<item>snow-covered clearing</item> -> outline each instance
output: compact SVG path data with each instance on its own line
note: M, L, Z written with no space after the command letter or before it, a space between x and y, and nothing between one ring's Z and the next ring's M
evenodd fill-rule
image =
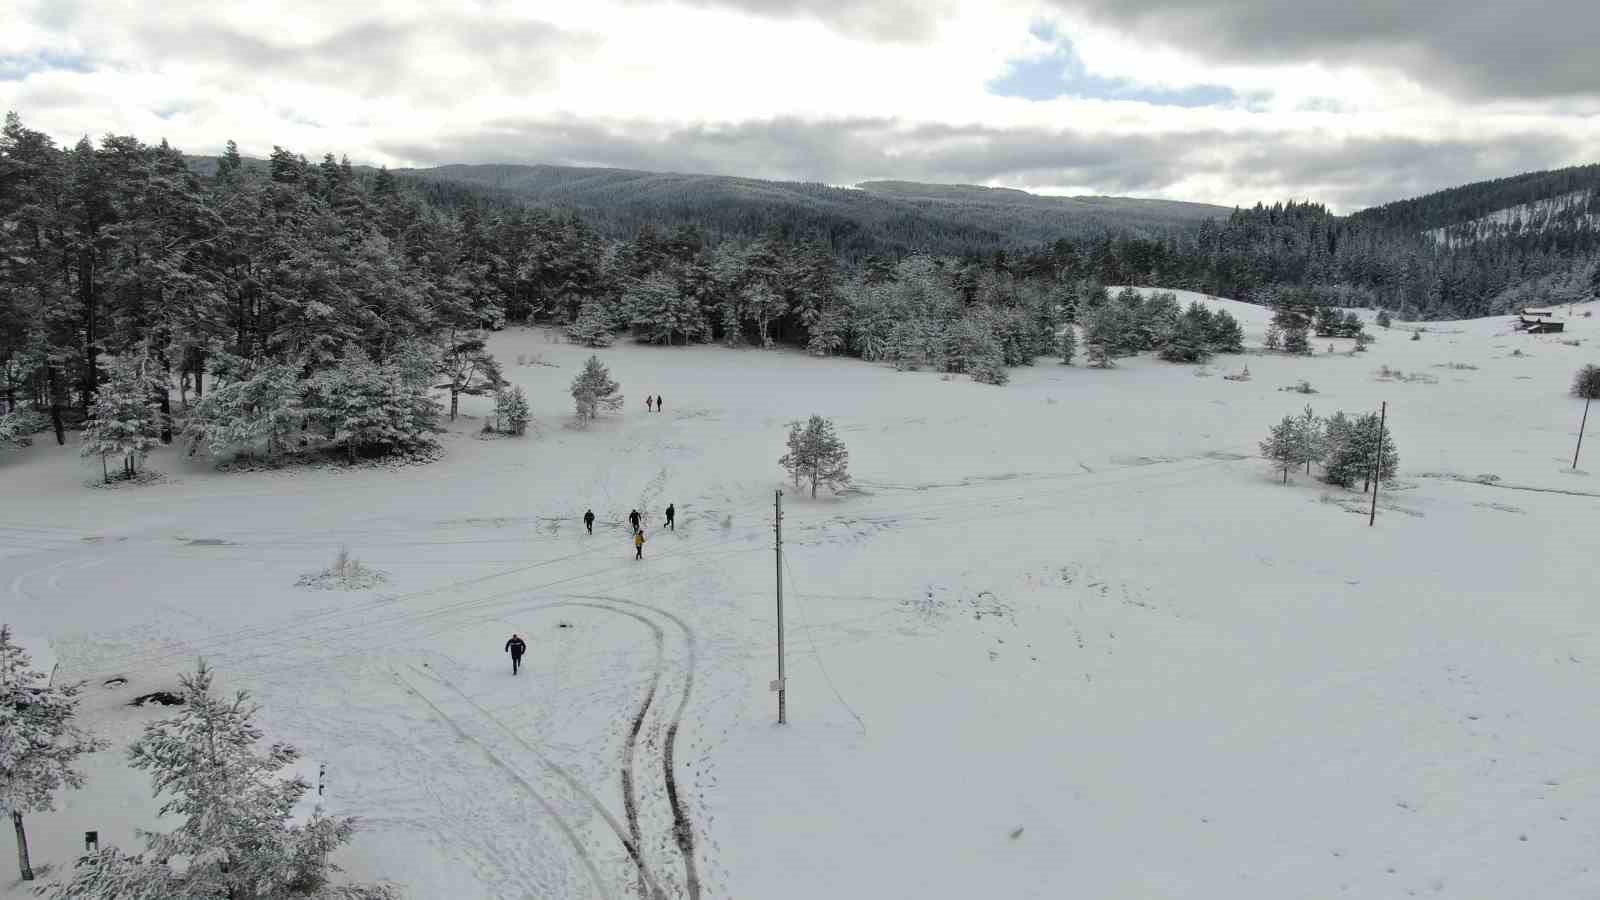
M1568 470L1582 404L1565 396L1573 370L1599 358L1600 328L1579 309L1561 336L1514 334L1507 319L1435 324L1416 342L1396 324L1364 355L1337 355L1221 357L1205 369L1137 358L1105 371L1041 362L1002 388L790 353L625 346L599 351L628 396L625 411L574 431L566 385L589 352L526 330L497 334L492 347L535 406L528 438L479 440L478 417L455 422L442 462L413 468L224 473L165 449L149 462L165 481L108 492L85 487L100 471L46 439L0 457L0 599L7 623L52 642L63 678L89 680L84 723L114 742L58 813L28 816L35 864L69 865L87 829L124 848L155 821L144 775L125 768L121 748L164 708L127 706L206 656L226 689L251 689L268 729L326 767L325 807L366 823L341 863L359 877L394 879L414 898L700 896L709 897L1590 897L1600 892L1596 696L1600 675L1594 556L1600 480ZM1402 472L1368 529L1363 498L1299 476L1284 488L1254 454L1269 425L1310 402L1319 413L1371 411L1386 399ZM816 412L834 418L849 448L856 490L835 498L786 491L789 726L775 726L772 503L786 422ZM326 569L341 545L388 580L369 590L306 590L296 580ZM624 518L634 506L646 515L645 561L635 563ZM524 672L513 679L502 645L514 630L530 644ZM1267 312L1224 300L1259 347ZM1380 365L1435 380L1378 380ZM644 392L665 396L665 413L646 413ZM677 531L660 529L667 503L677 504ZM591 537L578 520L588 505L600 518ZM463 399L473 418L489 412L487 399ZM1280 391L1305 378L1317 395ZM1248 364L1251 381L1222 379Z

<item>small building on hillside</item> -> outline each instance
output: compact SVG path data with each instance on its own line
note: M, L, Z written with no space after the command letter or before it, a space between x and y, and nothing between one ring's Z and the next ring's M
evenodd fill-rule
M1531 320L1523 318L1524 330L1530 334L1536 334L1559 333L1564 331L1564 323L1548 320Z

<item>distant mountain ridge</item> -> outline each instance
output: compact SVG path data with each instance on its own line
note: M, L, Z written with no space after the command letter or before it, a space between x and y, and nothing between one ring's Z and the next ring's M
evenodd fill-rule
M1189 202L1111 197L1052 197L1006 188L873 180L853 188L728 176L547 165L500 165L449 165L432 168L395 170L395 175L423 182L443 182L486 189L498 196L574 211L602 231L621 238L648 224L662 231L689 224L713 235L755 237L771 233L789 239L818 239L846 257L921 250L935 253L988 252L1113 233L1155 236L1231 214L1230 208Z

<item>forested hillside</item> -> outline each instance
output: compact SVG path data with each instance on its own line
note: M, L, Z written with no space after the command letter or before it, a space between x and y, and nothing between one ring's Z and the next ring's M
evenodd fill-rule
M1015 190L889 181L865 183L855 188L731 177L540 165L454 165L428 169L396 170L403 177L486 188L502 199L517 198L539 206L574 211L607 237L629 237L647 224L663 231L691 225L710 239L769 237L793 241L820 241L842 260L859 262L869 255L902 255L915 252L949 255L983 253L1074 237L1120 232L1156 235L1228 213L1225 208L1202 204L1106 197L1046 197Z

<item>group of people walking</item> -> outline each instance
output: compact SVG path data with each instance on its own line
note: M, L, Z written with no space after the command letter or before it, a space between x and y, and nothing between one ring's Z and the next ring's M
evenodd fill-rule
M645 535L642 526L642 514L635 508L630 513L628 518L636 554L635 559L642 560L642 549L645 542ZM675 531L675 506L669 503L665 510L665 518L662 528ZM583 517L587 533L592 535L596 517L591 509L587 509Z
M636 508L629 513L628 518L631 528L636 560L643 560L642 552L645 540L641 513ZM526 643L518 634L514 633L504 646L504 651L511 655L514 676L519 673L521 660L527 650ZM675 531L675 505L670 503L666 506L663 528ZM592 509L586 509L583 519L588 534L592 535L596 517Z
M653 396L647 394L646 399L647 411L660 412L664 410L664 401L660 394Z

